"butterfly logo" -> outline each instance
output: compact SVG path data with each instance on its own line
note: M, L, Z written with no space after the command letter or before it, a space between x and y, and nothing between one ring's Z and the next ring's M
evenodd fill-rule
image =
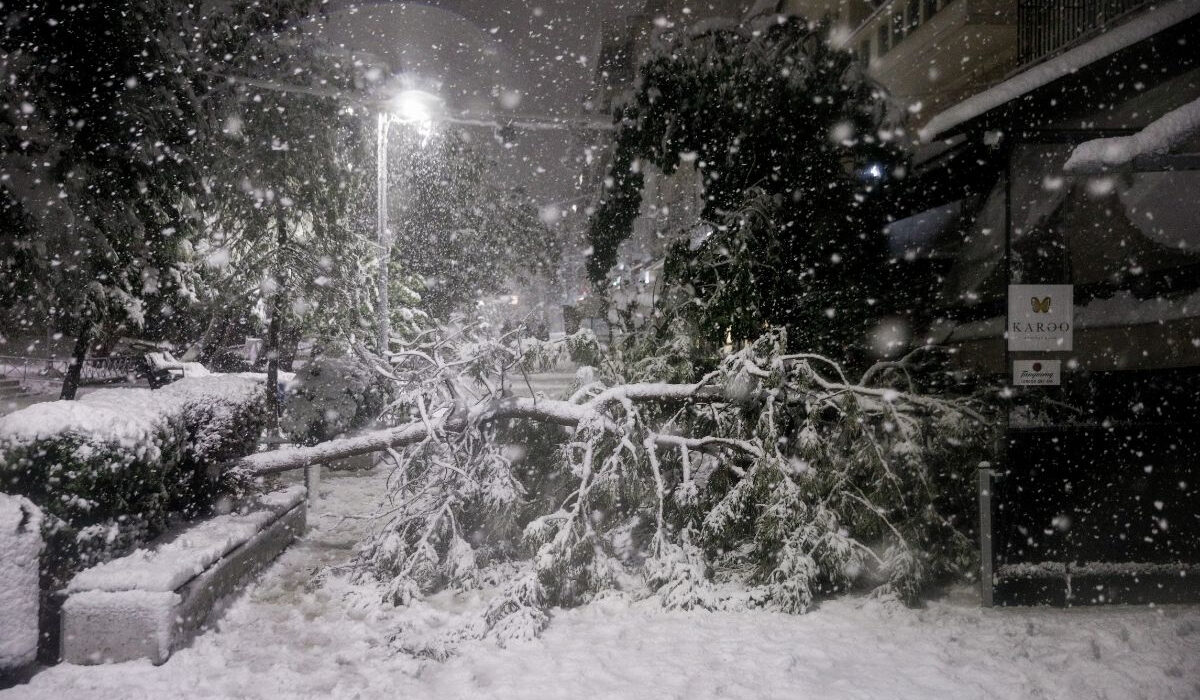
M1032 309L1034 313L1049 313L1051 309L1051 297L1047 296L1040 300L1036 297L1031 298Z

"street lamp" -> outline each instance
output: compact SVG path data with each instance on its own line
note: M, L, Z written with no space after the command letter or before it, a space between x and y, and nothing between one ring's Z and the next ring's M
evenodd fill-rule
M290 84L210 71L211 76L227 81L278 92L300 94L343 102L378 111L377 140L377 223L380 248L380 301L378 311L380 331L378 341L380 354L386 354L389 349L390 332L387 265L391 244L387 223L387 175L386 164L388 127L393 118L408 124L414 124L424 133L428 133L436 122L444 122L466 127L480 127L489 129L554 130L593 132L613 131L616 127L610 122L587 117L565 117L538 115L510 115L503 119L485 116L474 117L466 113L454 115L445 112L442 100L433 93L413 88L403 90L391 99L383 102L372 99L363 99L338 89Z
M388 224L388 137L390 124L394 121L413 126L423 135L428 135L442 112L443 102L437 95L418 89L405 89L387 102L378 114L377 127L377 222L380 251L378 322L379 327L378 350L385 358L389 351L390 331L389 265L392 240Z
M424 90L416 89L408 89L399 93L392 102L393 113L397 119L403 123L414 124L420 131L425 131L431 128L433 123L439 119L443 110L443 103L440 97Z

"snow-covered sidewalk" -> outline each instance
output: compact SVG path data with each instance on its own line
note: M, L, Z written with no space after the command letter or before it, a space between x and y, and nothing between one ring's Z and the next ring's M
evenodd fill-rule
M742 613L676 613L663 611L654 601L636 602L614 596L580 609L557 612L542 639L501 649L489 642L471 642L446 662L415 658L394 651L388 641L399 628L451 624L456 610L473 607L479 601L445 595L427 604L399 610L379 606L373 593L333 576L321 586L313 582L314 571L345 562L367 529L385 490L386 470L362 474L327 473L322 489L327 495L310 514L310 532L270 568L259 583L230 606L219 625L158 668L145 661L98 667L58 666L39 673L30 684L0 692L0 700L31 698L409 698L1052 698L1200 698L1200 607L981 610L965 591L916 611L859 599L832 600L804 617L759 611Z

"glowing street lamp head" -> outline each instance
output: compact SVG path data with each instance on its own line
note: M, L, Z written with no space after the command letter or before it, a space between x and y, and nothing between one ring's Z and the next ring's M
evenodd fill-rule
M401 122L423 125L430 125L438 119L442 108L442 100L437 96L424 90L414 89L408 89L399 93L392 101L391 107L394 114Z

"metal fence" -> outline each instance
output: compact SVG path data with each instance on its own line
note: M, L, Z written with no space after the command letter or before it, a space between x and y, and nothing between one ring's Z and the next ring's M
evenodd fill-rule
M17 379L24 383L32 381L60 381L67 371L70 362L69 358L44 358L0 355L0 377ZM86 358L81 371L81 384L99 384L118 381L142 371L144 359L136 356L117 356Z
M1077 42L1101 32L1110 24L1133 11L1150 4L1150 0L1021 0L1018 4L1018 64L1024 66L1054 54Z

